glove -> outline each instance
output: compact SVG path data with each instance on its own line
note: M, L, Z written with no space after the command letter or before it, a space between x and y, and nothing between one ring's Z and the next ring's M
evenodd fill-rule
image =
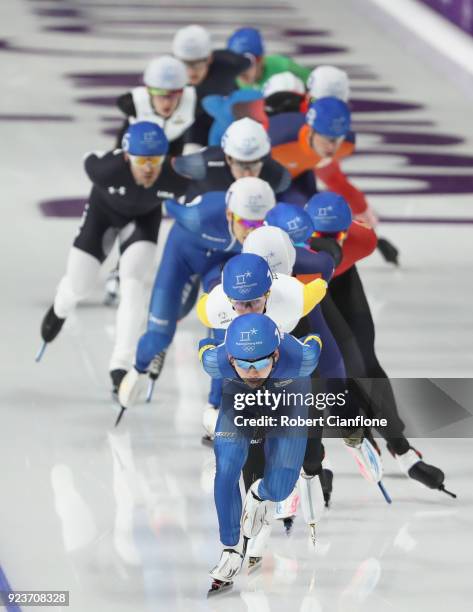
M220 343L213 338L205 338L199 341L199 358L202 363L202 358L205 351L209 349L214 349Z
M364 429L360 427L356 429L350 428L345 428L341 427L341 432L344 442L348 446L354 448L360 447L364 439Z
M140 373L134 366L126 375L121 382L118 393L119 402L121 406L128 409L136 404L146 384L147 374L145 373Z
M311 249L318 252L322 251L327 253L333 258L335 269L341 261L343 256L343 252L341 247L334 238L321 237L310 238L309 245Z

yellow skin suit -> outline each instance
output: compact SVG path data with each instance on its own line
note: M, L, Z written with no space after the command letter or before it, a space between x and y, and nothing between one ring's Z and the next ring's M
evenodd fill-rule
M310 312L324 297L327 290L327 283L322 279L316 279L305 285L295 278L284 274L277 274L273 280L266 302L264 313L272 319L282 332L291 332L296 326L299 320ZM200 320L207 328L226 329L232 320L239 315L234 309L230 300L224 292L223 287L220 283L210 293L202 295L197 306L197 313Z

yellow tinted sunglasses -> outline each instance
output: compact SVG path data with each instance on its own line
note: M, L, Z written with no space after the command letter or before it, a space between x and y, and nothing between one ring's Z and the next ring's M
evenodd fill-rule
M143 166L149 163L153 166L158 166L162 164L165 156L149 156L129 155L130 160L133 165L139 166Z

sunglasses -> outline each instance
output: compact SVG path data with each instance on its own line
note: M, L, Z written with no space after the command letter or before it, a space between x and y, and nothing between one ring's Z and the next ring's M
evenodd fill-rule
M251 300L240 300L230 299L230 302L236 311L243 311L247 309L259 309L264 306L265 302L267 298L267 292L265 295L258 298Z
M347 235L347 231L331 232L326 232L314 231L312 235L312 237L319 238L319 237L326 238L332 238L336 240L337 242L345 240L345 239Z
M241 217L240 216L233 213L233 217L234 221L246 228L250 228L255 229L260 227L264 225L264 220L248 220Z
M271 364L273 360L273 354L268 356L257 360L252 361L239 359L234 358L234 362L238 367L249 371L253 367L256 371L261 371Z
M175 98L181 95L184 89L170 90L159 88L148 87L148 91L150 95L155 96L159 96L171 98Z
M229 157L229 165L237 167L241 170L244 171L256 172L260 171L263 165L263 160L259 160L247 162L237 160L233 158Z
M133 165L140 166L144 166L148 163L155 167L160 166L163 162L165 156L147 156L133 155L129 155L130 160Z

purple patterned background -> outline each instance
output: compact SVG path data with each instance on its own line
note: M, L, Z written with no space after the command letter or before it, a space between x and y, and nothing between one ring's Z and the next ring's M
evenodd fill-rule
M453 23L469 34L473 36L473 0L419 0L429 6L437 12L440 13Z

